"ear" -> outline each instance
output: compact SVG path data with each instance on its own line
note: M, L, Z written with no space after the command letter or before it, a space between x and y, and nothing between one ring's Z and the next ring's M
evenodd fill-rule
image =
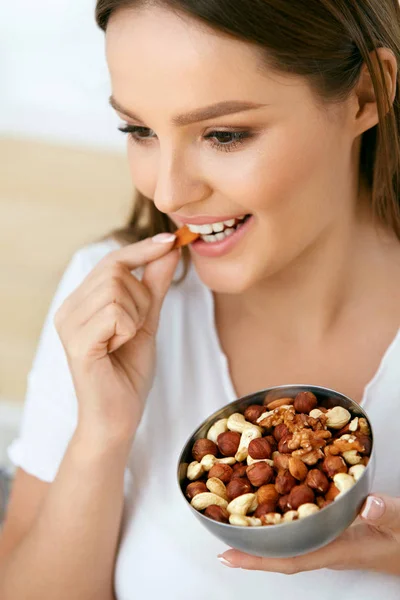
M355 123L358 136L378 124L379 120L378 106L371 76L368 66L365 63L362 68L358 82L355 89L356 110L355 119ZM375 51L371 52L370 57L379 81L381 81L379 66L379 59L381 63L387 88L390 104L388 106L386 101L385 115L390 109L396 96L398 69L397 61L395 55L390 49L384 48L379 48Z

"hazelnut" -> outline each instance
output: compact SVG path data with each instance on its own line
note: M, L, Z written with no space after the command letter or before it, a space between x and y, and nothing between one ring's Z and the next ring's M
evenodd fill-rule
M325 500L330 502L334 500L339 494L340 492L339 490L333 482L331 482L328 490L325 496Z
M357 432L355 435L363 447L363 450L359 453L363 456L369 456L371 452L372 446L372 441L370 437L364 434L360 433Z
M305 464L300 458L291 456L288 461L289 465L289 470L292 476L296 479L300 481L304 481L306 479L308 472L307 466Z
M206 508L204 515L216 521L224 523L228 523L229 521L229 514L226 508L221 507L216 505L211 505Z
M247 475L247 466L240 463L236 463L233 467L233 472L231 480L232 479L240 478L242 477L246 477Z
M323 497L322 496L318 496L316 499L316 503L319 508L322 509L331 504L332 504L333 501L331 500L327 500Z
M289 511L288 501L289 497L289 494L287 494L280 497L277 505L280 511L284 513L288 511Z
M275 512L276 508L276 504L275 502L270 500L271 501L264 502L263 504L259 504L254 514L255 518L259 518L264 515L267 514Z
M196 441L193 446L192 453L193 457L196 461L200 462L204 456L208 455L212 455L216 457L218 454L218 447L213 441L203 438Z
M318 403L316 396L311 392L300 392L296 397L294 401L294 407L297 412L302 413L310 413L314 409L315 409Z
M293 487L289 495L288 505L291 509L296 510L302 505L308 503L313 503L315 498L313 490L304 484Z
M272 450L271 446L269 442L266 438L257 438L250 441L248 448L248 452L251 457L255 459L270 459L272 455Z
M208 488L204 482L196 481L189 484L186 489L186 497L190 500L196 495L200 493L207 492L208 492Z
M273 457L274 465L278 470L285 470L289 468L289 459L291 458L289 454L280 454L279 452L275 452Z
M232 479L227 485L226 488L226 492L229 500L232 500L236 498L241 495L251 493L253 490L252 486L248 479L244 477L240 477Z
M282 438L290 434L288 427L283 423L281 423L275 427L273 432L273 436L278 444Z
M323 472L318 469L313 469L308 472L306 480L306 484L312 489L322 494L324 494L328 491L329 487L329 480Z
M239 446L240 441L241 437L240 433L232 431L228 431L220 434L217 439L217 444L220 451L224 456L234 456L236 453Z
M258 487L271 482L274 476L274 471L271 466L264 462L260 462L247 467L247 476L250 482L253 486Z
M281 398L276 400L275 400L265 404L265 400L264 402L264 406L270 411L272 411L283 406L288 406L293 404L295 399L291 398Z
M264 407L261 405L251 405L245 410L244 415L245 419L251 423L256 424L258 419L264 411Z
M292 450L289 447L289 442L292 440L293 436L292 434L288 434L280 439L278 446L278 451L283 454L291 454Z
M226 464L220 464L216 463L210 470L208 473L208 478L216 478L220 479L223 483L227 483L231 480L233 473L233 468Z
M273 452L277 450L278 444L276 440L273 435L268 435L263 439L265 439L270 443L272 451Z
M333 456L331 455L326 457L322 464L322 468L328 477L333 478L334 475L338 473L347 473L347 467L342 457L338 456Z
M279 473L276 478L275 485L276 490L279 494L284 495L288 494L296 484L296 480L295 479L288 470L284 470Z
M256 492L258 504L262 504L266 502L271 501L277 502L279 498L279 494L273 484L267 484L260 487Z

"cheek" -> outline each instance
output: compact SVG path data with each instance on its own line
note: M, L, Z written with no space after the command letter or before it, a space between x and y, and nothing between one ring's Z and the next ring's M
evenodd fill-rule
M128 139L127 144L127 154L129 169L134 187L145 196L149 198L154 197L155 175L154 177L154 162L150 157L144 158L143 153L139 154L138 150L132 141Z

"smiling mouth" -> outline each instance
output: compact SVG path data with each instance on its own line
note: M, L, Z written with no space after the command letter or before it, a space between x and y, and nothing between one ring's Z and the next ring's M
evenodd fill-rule
M186 224L188 228L191 232L199 234L202 240L207 243L214 243L218 241L221 241L233 234L252 216L249 214L225 221L201 225Z

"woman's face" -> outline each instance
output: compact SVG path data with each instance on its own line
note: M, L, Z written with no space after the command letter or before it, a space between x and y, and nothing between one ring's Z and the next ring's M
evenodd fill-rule
M205 238L191 246L192 257L201 279L214 291L228 293L242 292L285 270L303 253L316 245L344 222L351 211L355 193L356 151L346 103L327 107L320 104L303 78L278 74L263 67L258 49L251 45L203 27L193 20L155 7L148 10L122 10L113 15L107 31L107 56L112 82L113 105L131 132L128 136L128 155L134 186L153 201L159 210L168 214L178 224L203 225ZM208 114L200 114L205 108L220 104L219 110L208 108Z

